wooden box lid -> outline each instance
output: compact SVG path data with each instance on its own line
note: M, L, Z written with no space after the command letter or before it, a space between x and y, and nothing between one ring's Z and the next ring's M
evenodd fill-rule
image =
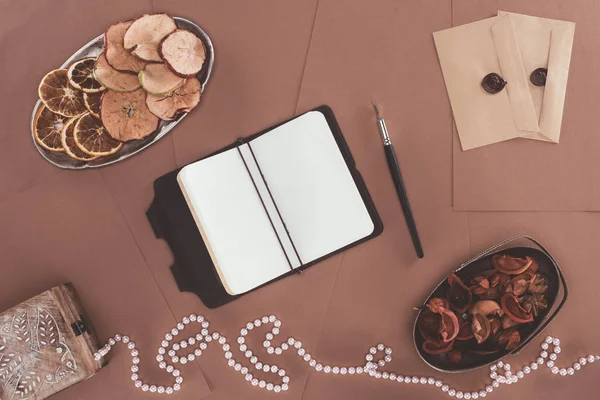
M90 377L106 364L104 360L95 360L93 354L100 348L97 339L71 284L65 284L51 289L0 314L0 400L33 400L44 399L72 385Z

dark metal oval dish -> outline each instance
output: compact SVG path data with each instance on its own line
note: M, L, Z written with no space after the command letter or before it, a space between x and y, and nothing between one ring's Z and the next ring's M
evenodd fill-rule
M474 369L491 364L495 362L509 354L518 354L522 348L537 336L558 313L567 299L568 291L565 279L558 264L547 250L533 238L526 236L519 236L505 241L487 250L463 265L453 272L462 279L466 280L483 272L494 268L491 261L493 256L500 253L516 257L522 257L529 256L535 259L539 264L538 272L546 277L548 286L547 292L548 307L539 313L536 321L521 328L522 342L518 347L511 351L506 350L496 352L492 354L478 354L470 352L465 352L460 363L456 364L449 361L445 354L437 355L429 354L423 351L422 346L424 340L419 331L416 322L423 310L418 313L413 331L414 344L421 358L431 367L442 372L460 372ZM433 297L445 298L448 287L446 276L443 281L436 287L423 304L427 303ZM533 244L537 247L524 246L514 247L505 247L510 243L517 240L526 240Z
M64 153L52 152L41 147L34 138L34 122L37 111L43 105L39 99L33 109L31 120L31 129L32 139L37 150L47 161L58 167L68 169L80 169L101 167L121 161L141 151L162 138L182 120L186 117L187 113L180 114L172 121L160 121L157 130L143 139L126 142L120 151L113 155L99 158L89 162L84 162L73 159ZM210 77L214 63L214 48L210 38L196 23L181 17L174 17L176 23L179 28L186 29L192 32L202 40L206 48L206 59L201 71L196 76L201 84L203 93ZM104 49L104 32L76 52L59 67L66 68L75 61L87 57L97 57Z

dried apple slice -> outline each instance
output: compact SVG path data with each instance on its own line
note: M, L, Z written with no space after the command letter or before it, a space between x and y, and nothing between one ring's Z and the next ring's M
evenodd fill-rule
M69 84L68 73L67 69L58 69L50 72L43 78L38 88L38 94L40 98L49 110L67 117L74 117L79 116L87 112L84 103L83 92L73 87Z
M97 118L100 118L100 103L102 95L102 91L97 93L84 93L84 100L85 106L92 115Z
M84 58L72 64L67 71L69 82L74 88L81 90L86 93L96 93L105 90L105 87L98 82L94 77L93 74L95 67L96 58L88 57L89 58Z
M100 120L88 113L78 119L74 128L74 137L76 145L85 153L92 156L105 156L113 154L120 150L124 144L110 136Z
M127 30L133 22L133 20L129 20L116 23L108 28L104 35L104 39L105 53L108 64L115 69L119 71L139 73L143 69L147 62L132 54L124 48L124 37Z
M77 145L74 138L74 129L76 124L80 117L75 117L77 118L72 118L66 122L61 132L61 141L67 155L74 159L81 161L90 161L99 157L97 156L92 156L82 151Z
M151 112L163 120L173 120L179 113L186 113L190 111L199 103L201 95L201 83L195 78L191 78L186 80L185 84L168 95L157 96L157 95L147 94L146 103Z
M166 14L146 14L132 22L124 34L123 41L124 49L132 53L142 59L148 61L158 62L162 61L158 49L159 44L163 38L178 28L173 18Z
M182 29L178 29L164 38L160 44L159 51L162 58L171 70L176 74L182 77L189 78L193 77L201 70L206 58L206 49L203 41L192 32Z
M113 138L121 141L125 141L143 138L156 130L158 126L159 119L148 108L146 104L146 93L142 88L129 93L121 93L109 90L103 95L101 102L101 119L108 132Z
M51 111L43 104L38 110L35 117L34 128L34 135L37 142L46 149L55 152L63 152L66 150L63 147L61 139L61 132L67 120L67 118Z
M153 63L147 65L139 74L139 81L141 85L148 93L158 95L166 95L171 93L176 89L180 87L185 83L185 79L176 75L164 64Z
M130 73L117 71L108 64L105 54L101 53L97 58L94 73L95 79L108 89L119 92L131 92L137 90L140 86L140 84L137 75Z

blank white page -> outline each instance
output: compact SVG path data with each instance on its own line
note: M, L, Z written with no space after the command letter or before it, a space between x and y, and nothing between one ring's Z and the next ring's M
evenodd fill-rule
M290 271L290 267L255 188L237 149L235 148L183 167L178 176L178 181L188 204L210 253L221 280L229 294L236 295L248 291Z
M305 264L342 248L370 235L375 228L371 218L328 124L323 114L317 111L311 111L254 139L250 143L263 174L302 261Z

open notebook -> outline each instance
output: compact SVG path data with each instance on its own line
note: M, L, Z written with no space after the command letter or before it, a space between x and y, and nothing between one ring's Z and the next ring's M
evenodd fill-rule
M186 166L177 175L178 182L224 288L231 295L239 295L368 237L375 231L375 225L327 120L321 111L311 111L256 137L239 143L232 148Z

